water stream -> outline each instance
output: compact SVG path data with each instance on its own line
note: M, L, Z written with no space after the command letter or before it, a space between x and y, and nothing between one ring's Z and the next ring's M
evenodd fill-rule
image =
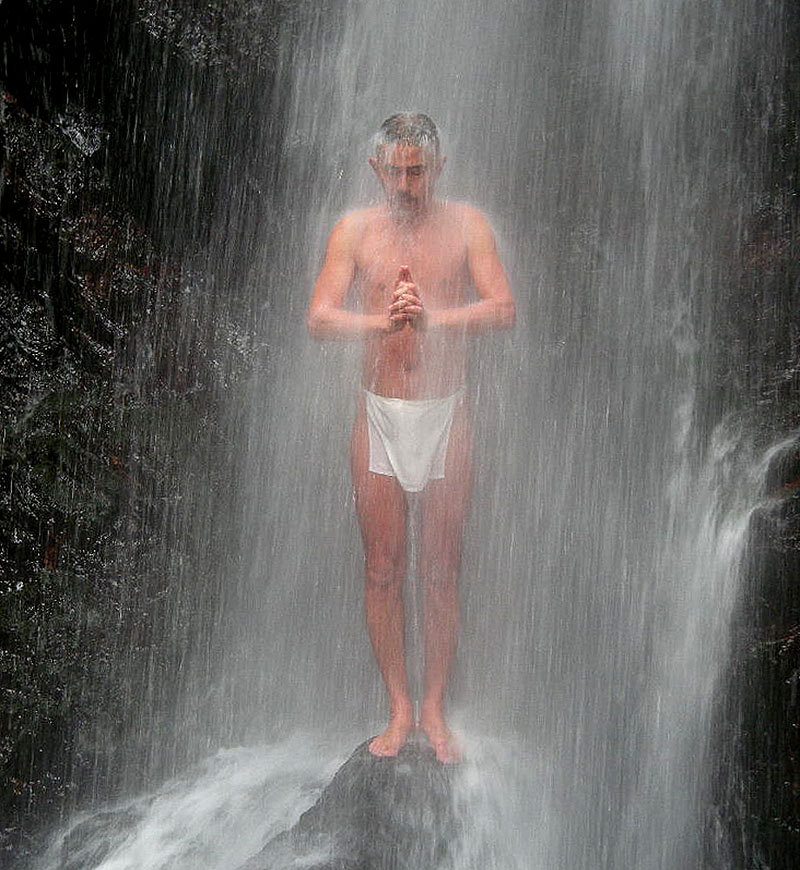
M519 308L515 332L474 341L470 382L475 408L477 477L462 576L463 627L450 708L469 750L455 792L465 823L454 866L560 870L681 870L700 865L709 783L709 729L725 660L749 515L758 506L766 458L752 454L742 428L725 419L707 432L705 408L709 362L704 353L718 291L730 277L740 218L759 176L734 122L742 77L775 36L763 4L637 0L562 2L408 0L404 5L364 0L319 6L292 40L285 34L274 96L265 95L262 124L279 102L285 118L273 216L252 232L248 279L264 351L257 377L230 396L245 411L236 449L243 461L238 574L224 578L226 595L205 646L213 651L213 674L198 666L194 692L207 700L201 726L181 708L174 725L183 740L229 747L183 777L127 801L86 831L75 869L235 868L280 828L289 827L352 748L381 725L384 699L362 623L360 546L349 483L347 441L354 408L358 348L312 344L303 319L327 233L342 210L380 197L367 165L370 135L395 110L425 110L440 124L448 159L440 193L479 204L493 223ZM226 219L220 215L217 246L224 261ZM214 523L213 491L199 514Z

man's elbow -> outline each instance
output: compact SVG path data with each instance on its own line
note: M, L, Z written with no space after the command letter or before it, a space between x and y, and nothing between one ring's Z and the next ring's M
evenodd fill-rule
M326 319L323 312L317 309L311 309L308 314L306 320L307 329L311 338L315 340L321 340L325 338L326 332Z
M516 307L513 300L500 302L498 310L498 328L504 330L509 330L514 327L516 319Z

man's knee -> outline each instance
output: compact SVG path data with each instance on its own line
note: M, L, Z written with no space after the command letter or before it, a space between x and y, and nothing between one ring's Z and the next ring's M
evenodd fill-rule
M422 557L420 567L422 576L427 588L437 590L442 590L456 586L460 567L460 542L445 543L441 542L439 548L429 547Z
M396 550L383 547L373 547L365 555L365 581L367 586L373 589L385 590L402 584L405 571L405 560L404 555Z

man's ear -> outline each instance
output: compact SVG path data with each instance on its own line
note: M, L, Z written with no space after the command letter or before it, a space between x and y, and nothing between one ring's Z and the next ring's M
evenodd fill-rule
M377 158L373 157L369 157L368 160L369 164L376 175L380 177L379 164Z

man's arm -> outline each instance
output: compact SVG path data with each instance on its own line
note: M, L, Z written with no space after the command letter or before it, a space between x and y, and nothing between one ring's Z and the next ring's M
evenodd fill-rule
M343 305L354 276L355 268L355 248L358 232L358 218L354 215L347 215L338 222L331 233L323 265L315 285L307 317L307 324L311 336L316 339L338 339L342 340L366 338L371 333L389 330L389 318L384 315L367 315L347 310Z
M480 301L467 305L427 312L427 329L457 329L470 334L477 334L493 330L510 329L515 323L515 306L506 275L498 255L493 234L485 216L471 207L465 215L468 267L469 272Z

